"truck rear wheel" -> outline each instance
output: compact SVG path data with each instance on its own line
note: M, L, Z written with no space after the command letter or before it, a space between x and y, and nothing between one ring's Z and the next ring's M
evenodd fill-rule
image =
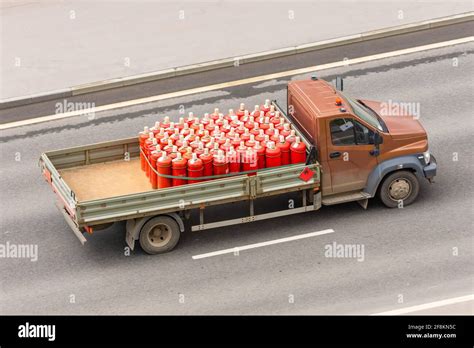
M139 240L141 246L144 251L149 254L156 254L168 252L174 248L178 242L180 237L180 231L178 223L170 217L166 216L159 216L149 220L141 229Z
M393 208L406 206L414 202L418 195L419 191L419 183L417 177L410 171L403 170L392 173L385 178L379 190L379 196L386 207Z

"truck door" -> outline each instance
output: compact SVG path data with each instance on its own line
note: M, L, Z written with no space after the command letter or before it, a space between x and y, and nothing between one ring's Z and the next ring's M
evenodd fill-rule
M374 131L357 120L349 116L343 118L339 117L329 118L326 120L327 134L327 161L330 170L332 189L332 193L340 193L358 190L362 190L365 187L369 174L377 164L377 157L370 154L374 148Z

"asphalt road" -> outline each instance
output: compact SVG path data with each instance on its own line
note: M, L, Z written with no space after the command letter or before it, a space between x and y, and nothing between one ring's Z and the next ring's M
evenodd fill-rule
M1 243L37 244L39 252L36 263L26 259L0 259L1 287L0 314L344 314L372 314L473 293L473 267L472 230L474 177L472 163L473 43L450 47L326 71L318 75L332 80L337 74L344 74L346 92L366 99L416 102L421 106L421 121L428 131L431 150L438 160L439 172L434 185L424 182L418 199L413 205L400 209L388 209L376 200L371 201L366 212L355 203L322 208L316 212L206 231L184 233L178 246L172 253L156 256L145 255L139 248L129 256L124 255L125 244L123 226L118 225L89 237L85 246L80 245L54 206L55 197L41 177L36 163L42 151L131 136L144 125L166 115L176 117L179 106L199 114L218 106L223 109L236 106L241 101L251 105L268 97L284 100L286 79L214 91L96 115L95 119L77 117L3 131L0 138L2 167L0 181ZM239 256L229 254L194 260L192 256L219 250L308 233L333 228L334 233L240 252ZM329 258L324 256L325 246L334 243L363 245L365 252L363 262L352 258ZM287 202L275 199L272 204L285 209Z
M0 110L0 124L23 120L41 116L53 115L57 113L57 105L62 105L65 101L75 103L98 106L139 98L165 94L191 88L200 87L218 83L238 80L256 76L335 62L404 49L467 37L471 36L474 31L474 21L471 21L404 34L345 45L268 60L241 65L235 67L225 68L139 84L65 98L61 98Z
M0 6L1 27L0 34L2 44L0 72L0 99L34 94L112 78L127 76L217 59L253 53L321 40L472 11L472 2L468 0L447 1L427 0L406 1L364 0L355 2L342 0L268 1L155 1L66 1L17 1L1 1Z

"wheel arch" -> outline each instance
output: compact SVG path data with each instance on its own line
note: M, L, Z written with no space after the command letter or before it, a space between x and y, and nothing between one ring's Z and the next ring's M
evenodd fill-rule
M408 170L415 174L415 175L420 182L424 176L423 171L423 167L416 155L411 155L407 156L402 156L390 159L378 164L372 171L369 175L366 186L363 191L367 193L373 198L376 194L378 189L385 178L389 175L395 172L399 171Z
M130 249L134 251L135 241L139 239L140 232L143 226L150 220L156 217L163 216L167 216L171 218L176 221L178 225L181 233L185 231L185 227L184 223L182 219L178 213L164 213L166 214L161 214L143 217L142 218L134 219L127 220L126 227L126 242Z

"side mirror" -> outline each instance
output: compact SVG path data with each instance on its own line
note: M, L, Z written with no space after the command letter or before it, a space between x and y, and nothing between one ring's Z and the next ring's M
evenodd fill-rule
M383 137L379 134L381 133L375 132L374 137L374 145L379 145L383 143Z

